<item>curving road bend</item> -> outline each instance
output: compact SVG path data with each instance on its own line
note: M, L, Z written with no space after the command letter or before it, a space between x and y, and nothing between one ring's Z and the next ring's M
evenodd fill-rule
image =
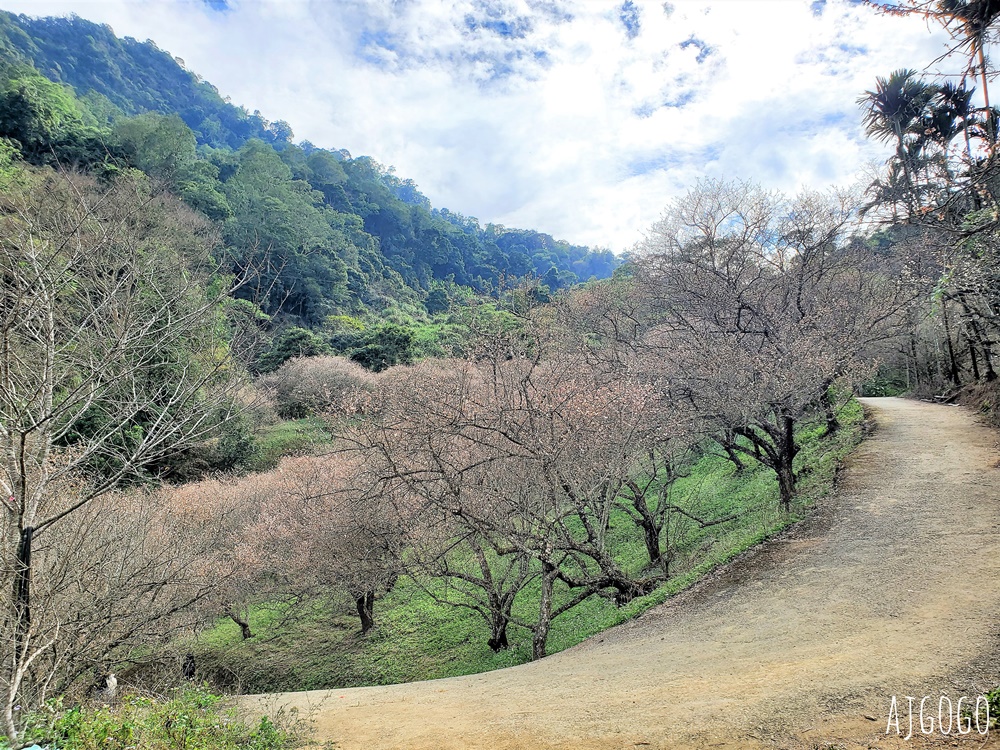
M891 696L900 696L900 732L907 734L906 696L975 695L1000 684L1000 434L979 424L975 415L965 408L889 398L863 400L878 429L852 456L838 491L808 520L640 618L539 662L485 674L393 686L250 696L240 701L247 711L293 706L312 719L316 738L338 748L441 750L476 748L504 750L647 748L841 748L951 746L958 738L885 735ZM1000 731L987 738L973 734L960 745L1000 748Z

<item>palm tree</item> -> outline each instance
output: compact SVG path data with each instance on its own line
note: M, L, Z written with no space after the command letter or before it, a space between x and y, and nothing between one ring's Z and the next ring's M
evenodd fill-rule
M1000 0L937 0L937 15L951 35L959 41L959 49L965 48L968 52L970 61L970 71L977 67L983 90L987 127L991 149L996 144L997 134L996 123L993 117L989 97L987 60L985 54L985 47L993 25L1000 19Z
M970 132L980 123L971 105L971 99L975 89L966 89L964 81L957 85L951 82L946 82L939 87L936 97L932 100L925 129L926 135L946 150L954 138L961 132L964 136L967 157L971 163L971 153Z
M871 5L888 14L899 15L916 14L939 21L957 43L953 51L965 51L968 57L967 71L980 79L983 91L985 116L990 150L994 149L997 139L997 129L989 98L988 65L985 49L991 36L996 34L994 27L1000 20L1000 0L903 0L891 3L874 0L866 0L867 4Z
M918 127L926 106L938 91L937 87L920 80L916 71L911 69L901 69L893 72L887 78L876 77L876 91L867 91L857 102L866 107L865 122L867 133L878 140L888 142L895 138L898 146Z
M928 106L939 91L939 87L922 81L914 69L901 69L893 72L887 78L877 77L875 91L867 91L858 101L865 109L864 121L868 135L882 142L896 142L896 160L902 167L906 183L913 187L913 168L919 160L924 140L923 128Z

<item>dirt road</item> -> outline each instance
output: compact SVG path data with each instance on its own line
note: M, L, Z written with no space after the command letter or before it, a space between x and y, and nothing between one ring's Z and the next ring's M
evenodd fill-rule
M314 716L316 735L340 748L441 750L455 748L525 749L914 747L928 744L926 740L905 742L885 735L891 695L902 702L901 731L907 733L906 696L975 695L1000 683L1000 478L998 436L963 408L892 399L872 399L865 402L877 424L877 431L852 458L840 489L811 519L641 618L539 662L481 675L393 686L249 697L247 707L297 706ZM1000 736L993 736L985 747L1000 746ZM939 736L932 744L953 744ZM970 747L984 746L979 736Z

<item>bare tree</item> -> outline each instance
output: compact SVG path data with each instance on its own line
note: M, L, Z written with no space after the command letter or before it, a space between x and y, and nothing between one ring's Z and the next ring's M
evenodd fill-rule
M230 283L207 284L215 272L216 235L212 226L168 196L156 193L141 175L125 174L103 188L87 177L43 171L25 173L0 196L0 484L3 495L3 587L11 592L1 616L12 647L2 675L5 703L10 705L31 675L42 654L73 638L73 616L43 594L53 589L48 580L63 563L51 555L79 532L76 520L116 485L141 478L145 466L209 435L232 408L230 396L240 372L219 333L225 329L224 302ZM9 715L4 727L11 742L17 742L17 724ZM117 519L109 513L104 521L111 526Z
M414 581L436 601L474 611L481 616L489 628L488 647L495 652L510 648L508 630L515 621L513 610L516 598L537 575L531 564L533 557L508 542L503 535L469 528L464 524L442 514L439 523L428 523L438 534L424 533L414 548L415 556L408 568Z
M649 385L620 375L609 377L591 363L583 350L572 351L542 332L551 329L547 326L527 327L513 337L502 335L483 342L469 361L426 363L385 373L379 387L380 405L355 430L354 439L395 492L450 523L441 536L468 561L457 567L449 561L434 568L470 587L461 604L480 611L489 624L491 646L506 642L506 626L513 621L532 630L534 658L543 657L552 620L592 595L604 593L620 604L650 592L664 577L662 570L632 571L615 557L611 542L610 518L620 492L648 458L653 446L671 437L651 415L665 411L659 393ZM517 591L531 575L538 577L541 590L534 622L517 621L510 607Z
M100 676L138 662L134 649L155 647L187 632L200 621L205 604L225 580L224 555L226 535L219 533L224 521L221 504L215 503L212 516L186 511L168 491L135 490L109 492L78 510L62 535L41 536L33 550L35 623L54 623L48 637L55 640L49 649L32 649L33 660L24 673L20 693L9 691L4 697L5 724L17 727L17 704L24 710L43 702L47 696L68 693L80 694ZM6 595L2 603L11 606Z
M791 201L748 184L707 181L673 204L642 245L638 276L639 291L655 301L641 342L662 366L663 381L674 401L688 401L715 434L740 437L725 442L730 450L749 456L776 471L782 505L788 510L795 491L796 423L817 410L828 418L831 430L836 426L828 390L835 380L862 377L870 371L872 347L900 333L916 290L904 273L893 272L866 243L850 237L855 205L849 195L803 195Z
M325 455L285 459L271 475L273 489L261 507L258 521L250 525L238 554L249 568L264 567L269 578L287 582L285 588L294 591L330 592L338 589L347 593L356 606L363 634L375 625L374 603L375 597L392 589L399 575L403 549L410 535L410 519L395 506L387 494L371 490L370 471L356 451L338 451Z
M439 601L476 611L490 627L489 645L496 650L507 648L514 599L531 577L530 556L479 520L487 514L488 496L477 494L471 486L462 486L462 481L474 481L474 475L462 476L465 462L490 461L481 451L488 448L456 438L453 430L475 397L473 379L464 362L427 362L412 367L392 368L381 374L376 392L358 409L367 415L349 428L344 439L352 443L373 477L372 490L390 503L398 515L407 515L411 532L406 571L423 590ZM454 503L474 503L477 511L467 514ZM459 475L452 475L449 464Z

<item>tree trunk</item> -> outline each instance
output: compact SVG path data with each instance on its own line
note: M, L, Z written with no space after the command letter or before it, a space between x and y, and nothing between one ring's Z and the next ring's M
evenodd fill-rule
M784 512L790 512L791 502L795 492L796 477L794 470L794 458L798 450L794 438L794 420L786 415L783 419L783 436L777 447L779 460L776 469L778 475L781 504Z
M985 342L982 342L983 358L986 371L985 379L988 383L997 380L997 374L994 369L992 363L992 353L991 346Z
M533 632L532 649L532 660L542 659L546 654L547 637L551 626L552 610L552 597L554 582L557 575L558 569L548 561L542 561L541 592L539 604L539 616Z
M988 382L996 380L997 376L992 364L992 356L991 343L984 334L976 320L976 314L969 305L964 295L958 295L958 300L961 305L965 315L966 322L971 332L970 341L974 338L981 349L983 363L985 370L985 380Z
M825 386L822 391L821 400L824 410L826 425L823 437L831 435L837 431L840 427L833 401L830 396L829 386Z
M356 605L361 623L361 633L365 634L371 630L374 626L374 615L373 611L374 603L374 591L367 591L356 598Z
M385 582L385 593L392 591L398 581L399 577L399 572L396 570L391 570L387 575Z
M741 459L738 453L734 450L729 442L723 442L721 445L725 451L729 460L735 465L737 474L742 474L745 470L746 466Z
M643 585L636 581L632 580L626 576L617 576L610 581L612 586L616 592L614 599L616 606L620 607L625 605L637 598L648 595L655 587L655 583L647 582Z
M18 746L19 733L14 718L14 700L12 699L6 702L4 709L4 731L10 746L14 748Z
M31 558L34 527L26 527L21 531L16 555L16 567L14 579L14 595L13 600L16 620L15 637L15 643L18 654L26 640L31 627L31 589L32 565Z
M987 129L990 145L990 155L995 149L997 138L997 134L996 123L990 103L988 86L987 67L983 40L979 39L976 44L977 48L977 52L980 64L980 71L985 108L987 119Z
M18 746L18 733L14 713L26 664L26 660L30 658L28 653L31 624L31 593L32 563L31 558L34 527L25 527L20 533L16 553L13 588L12 606L14 619L14 655L9 664L10 673L5 695L4 720L5 732L11 746Z
M491 635L488 644L492 651L497 652L508 649L509 645L507 635L507 631L508 621L506 617L498 616L494 616L491 622Z
M795 490L795 477L791 467L783 461L779 468L778 473L781 507L786 513L790 511L791 503Z
M225 613L240 627L243 640L248 640L254 637L248 622L231 610L230 610Z
M663 570L665 576L669 577L669 560L665 554L660 550L660 531L656 528L655 523L648 519L644 519L643 527L644 537L644 541L651 565L659 567Z
M628 485L632 494L631 503L638 517L630 515L633 521L643 532L643 538L650 564L656 567L661 567L664 571L665 575L669 576L668 566L669 562L660 548L661 537L663 524L657 520L657 516L650 508L646 500L645 490L640 489L637 484L632 483ZM664 503L665 499L661 496L660 503Z
M915 337L911 331L910 336L910 353L914 366L914 374L915 388L919 391L921 387L921 382L918 356Z
M971 339L967 340L968 346L971 366L974 380L978 382L981 378L978 362L977 354L973 343Z
M944 329L946 334L947 349L949 358L949 377L955 387L959 387L961 383L957 361L952 341L951 330L946 301L942 298L941 303Z
M488 595L490 610L489 624L490 628L490 637L487 644L495 653L509 648L507 633L507 628L510 622L512 608L514 596L494 593Z

